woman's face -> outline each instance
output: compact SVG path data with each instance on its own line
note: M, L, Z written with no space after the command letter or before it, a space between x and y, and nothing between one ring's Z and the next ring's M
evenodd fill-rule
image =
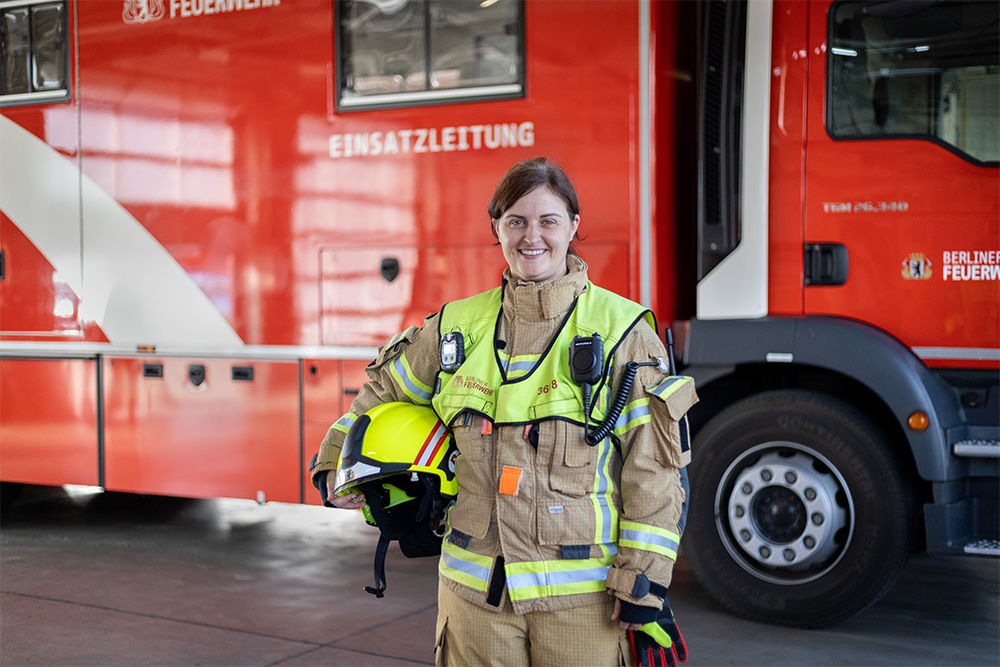
M513 278L522 281L543 282L566 274L566 258L568 247L576 232L579 224L579 215L571 216L564 201L547 186L541 186L529 192L516 201L495 223L498 238Z

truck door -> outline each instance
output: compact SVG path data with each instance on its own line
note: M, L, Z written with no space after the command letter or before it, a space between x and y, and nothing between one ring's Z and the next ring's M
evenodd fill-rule
M838 315L871 324L902 340L930 365L957 367L996 363L1000 322L996 293L1000 282L1000 233L998 212L1000 136L996 104L1000 90L998 63L998 4L994 2L909 3L832 2L827 12L812 7L809 34L809 73L805 207L804 313Z

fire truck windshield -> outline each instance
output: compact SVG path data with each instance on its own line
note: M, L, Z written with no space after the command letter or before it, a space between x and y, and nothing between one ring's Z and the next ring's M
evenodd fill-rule
M943 3L865 2L842 2L830 12L828 67L829 104L828 131L837 139L886 138L925 138L940 144L976 163L995 165L1000 158L1000 119L996 112L996 101L1000 92L1000 61L998 24L1000 7L996 2L960 2Z

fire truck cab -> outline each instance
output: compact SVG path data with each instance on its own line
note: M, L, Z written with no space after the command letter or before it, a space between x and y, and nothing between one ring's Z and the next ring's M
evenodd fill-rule
M933 553L1000 555L998 363L1000 331L998 165L998 7L988 3L837 2L707 3L700 114L697 316L683 323L685 372L696 378L701 403L693 410L692 504L684 551L699 579L723 605L748 617L809 627L831 623L878 600L897 577L916 540Z

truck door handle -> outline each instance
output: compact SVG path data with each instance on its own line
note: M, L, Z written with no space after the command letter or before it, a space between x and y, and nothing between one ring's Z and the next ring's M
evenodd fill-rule
M844 245L836 243L807 243L804 247L804 286L833 286L846 284L849 265L847 249Z

